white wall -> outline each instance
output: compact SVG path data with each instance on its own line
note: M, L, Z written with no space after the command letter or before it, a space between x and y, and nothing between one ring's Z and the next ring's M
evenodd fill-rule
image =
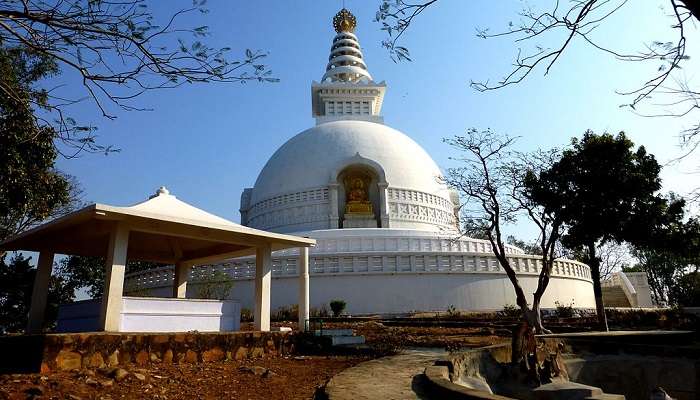
M352 314L375 313L396 313L414 311L444 310L451 305L461 310L501 310L505 304L515 305L515 295L511 284L506 276L489 273L483 274L465 274L430 273L426 274L378 274L322 276L314 275L310 276L310 301L312 307L328 306L330 300L338 298L347 301L347 312ZM555 300L567 305L573 302L575 307L586 308L595 308L595 303L591 282L583 279L553 277L543 298L542 308L555 308ZM272 279L271 296L272 309L282 306L298 303L298 277L285 277ZM240 301L242 307L253 309L253 280L235 280L231 293L231 298ZM519 281L525 292L531 297L536 288L537 276L520 276Z
M120 317L120 332L184 332L196 330L202 332L236 331L240 329L240 303L232 301L164 298L124 297L122 301L122 311ZM99 316L101 300L99 298L59 306L57 326L56 332L91 332L99 330ZM165 287L153 291L153 295L164 295Z

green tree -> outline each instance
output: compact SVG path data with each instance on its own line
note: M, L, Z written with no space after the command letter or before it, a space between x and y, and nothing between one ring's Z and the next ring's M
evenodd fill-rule
M700 272L696 270L682 276L678 282L677 288L677 292L673 300L676 305L684 307L696 307L700 306Z
M693 283L698 282L688 275L696 273L700 267L700 221L694 218L687 221L673 224L663 232L656 232L653 239L639 245L633 249L633 254L639 262L631 268L629 272L646 272L653 300L658 304L669 305L680 305L689 306L693 297Z
M60 215L70 210L77 200L78 193L77 186L70 177L63 174L55 168L55 160L58 154L53 142L56 133L50 125L40 124L34 116L31 104L44 105L48 96L45 91L36 91L31 88L34 83L56 73L56 66L52 60L43 55L21 47L7 48L0 44L0 84L4 87L11 87L14 96L0 96L0 192L0 240L24 230L49 217Z
M30 262L32 258L25 258L22 254L16 253L10 258L10 262L6 264L6 255L0 258L0 333L21 332L25 330L36 269ZM59 274L55 274L50 277L44 328L51 329L55 324L59 305L73 301L76 287L69 281Z
M101 296L104 288L105 270L105 261L104 257L75 256L69 256L62 259L58 264L57 273L60 275L74 287L85 289L90 296L94 298ZM157 263L141 261L127 261L126 274L130 273L142 271L158 267L163 265Z
M527 242L512 235L509 235L506 240L506 243L510 245L515 246L523 250L525 254L534 255L541 255L541 250L538 244L531 242Z
M583 249L585 260L591 268L598 319L602 328L607 329L600 279L600 258L597 252L598 245L611 242L649 243L654 234L664 228L664 221L676 220L683 206L682 201L669 201L655 194L661 187L659 173L661 168L653 156L647 153L643 146L634 150L634 145L622 132L616 136L608 134L597 135L588 130L581 139L572 139L571 147L563 151L561 158L548 169L526 184L532 188L532 200L556 212L568 227L562 242L571 249Z
M230 299L231 291L234 286L234 281L227 273L221 270L216 270L211 273L194 281L193 284L196 293L195 298L206 299L226 300Z

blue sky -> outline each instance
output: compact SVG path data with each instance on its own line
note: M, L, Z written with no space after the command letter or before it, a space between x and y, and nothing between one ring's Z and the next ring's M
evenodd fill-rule
M228 46L241 53L246 47L270 52L266 61L280 83L218 84L191 85L173 90L151 92L140 97L137 104L154 109L146 112L119 112L116 121L103 119L92 104L85 101L71 110L77 121L98 125L101 143L122 148L120 153L108 155L86 154L77 159L59 160L59 169L77 177L84 189L85 201L127 206L143 200L163 184L180 199L237 222L241 189L252 186L268 157L289 138L314 124L310 109L310 84L322 77L334 32L330 21L341 6L341 1L209 1L210 14L194 14L181 21L186 26L208 25L213 35L208 41L211 45ZM441 138L465 132L468 127L487 128L521 138L517 146L522 150L560 146L587 130L616 132L625 130L636 143L645 145L663 163L679 155L677 132L690 121L640 117L618 106L626 101L614 91L635 88L659 66L624 63L577 41L544 78L540 69L522 84L483 94L469 88L470 80L496 80L508 71L517 47L509 38L484 40L476 37L476 27L505 28L509 21L515 21L522 2L513 0L443 1L425 12L402 41L411 51L413 62L394 63L380 44L386 35L373 20L379 0L347 0L346 5L358 18L357 30L367 65L375 80L385 80L389 86L382 111L387 124L408 134L428 151L442 168L450 166L451 149L442 143ZM671 20L661 8L667 1L635 0L599 28L595 36L606 39L616 48L634 52L652 40L672 39ZM687 174L699 165L700 151L684 162L664 169L664 189L684 193L698 185L700 176ZM156 15L161 17L190 2L154 2ZM700 64L692 58L683 71L697 85ZM697 26L687 35L691 57L700 42ZM76 77L67 72L57 80L78 88ZM523 225L512 230L528 240L531 230ZM532 4L546 6L552 2L543 0Z

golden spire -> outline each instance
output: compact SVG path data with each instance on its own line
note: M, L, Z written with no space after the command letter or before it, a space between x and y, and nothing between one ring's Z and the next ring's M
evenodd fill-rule
M334 16L333 21L333 25L337 33L346 32L354 32L356 25L356 19L354 15L347 9L343 8Z

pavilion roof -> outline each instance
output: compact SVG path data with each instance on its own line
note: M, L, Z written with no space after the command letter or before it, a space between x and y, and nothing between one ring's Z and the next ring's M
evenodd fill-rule
M128 258L134 260L174 263L178 261L211 262L233 257L254 254L256 246L269 245L275 250L296 247L306 247L315 245L315 240L296 236L274 233L243 226L200 209L180 200L162 187L146 201L127 207L114 206L96 203L12 237L0 243L0 250L50 251L60 254L95 256L103 256L109 243L109 237L119 223L127 227L130 232Z

